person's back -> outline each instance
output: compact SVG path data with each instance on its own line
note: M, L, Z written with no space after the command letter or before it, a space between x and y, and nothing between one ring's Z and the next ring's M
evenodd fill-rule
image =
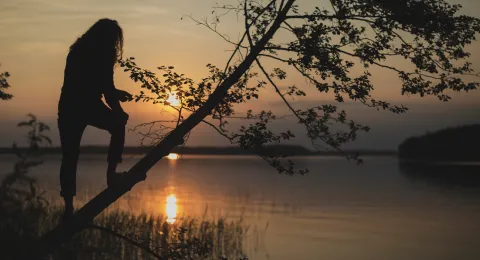
M79 116L98 107L99 105L103 105L101 99L106 90L107 86L113 85L113 66L104 61L105 59L99 50L88 46L74 46L70 51L67 57L66 65L64 73L64 81L61 92L59 104L59 113L63 113L74 116L75 115Z

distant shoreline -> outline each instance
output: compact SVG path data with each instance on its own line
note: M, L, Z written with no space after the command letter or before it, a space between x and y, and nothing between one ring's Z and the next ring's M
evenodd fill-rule
M175 147L172 151L172 153L199 155L256 155L254 151L245 150L239 147L205 147L202 146L198 147ZM311 151L301 146L289 145L280 145L276 146L269 146L265 147L264 151L269 154L276 154L274 155L282 154L290 156L297 156L336 155L341 156L343 154L338 152L324 151ZM344 150L344 154L355 154L357 153L364 156L366 155L385 156L397 156L397 151L381 150L375 150L359 149L357 150ZM82 146L79 151L83 154L107 154L108 150L108 146ZM132 146L128 146L124 148L124 154L143 154L148 153L151 149L151 147ZM42 149L41 152L45 154L61 154L61 147L47 147ZM13 154L14 152L11 147L0 147L0 154Z

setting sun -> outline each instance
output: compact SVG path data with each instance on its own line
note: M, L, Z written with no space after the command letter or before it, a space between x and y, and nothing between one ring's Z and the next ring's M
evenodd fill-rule
M166 101L170 103L170 105L174 106L178 106L180 104L180 100L179 100L177 95L176 92L171 92L169 95L168 99Z

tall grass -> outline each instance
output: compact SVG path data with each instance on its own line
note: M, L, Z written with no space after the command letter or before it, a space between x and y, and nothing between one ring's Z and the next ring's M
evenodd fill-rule
M248 227L243 224L242 220L232 220L228 221L224 218L207 220L187 217L179 219L173 224L167 222L165 217L143 214L136 215L132 213L120 211L113 211L98 216L91 225L77 235L70 241L63 244L60 249L54 252L49 259L144 259L204 259L245 259L244 242L249 231ZM43 211L31 212L17 212L21 214L31 214L28 222L21 216L15 217L11 216L7 226L5 221L0 226L0 249L1 259L13 259L31 243L35 243L44 233L51 229L61 221L62 208L53 207ZM133 245L131 241L135 242L139 246Z
M134 214L129 212L114 211L97 216L91 227L76 235L73 240L66 243L56 252L52 255L50 259L158 259L152 252L164 259L232 259L246 258L244 251L244 242L249 231L241 220L232 220L228 221L224 218L210 220L187 217L179 219L173 224L167 222L166 218L161 215ZM48 226L58 222L61 210L53 210L49 215L50 220L44 222ZM133 245L128 241L102 229L103 228L130 239L141 245L141 247ZM102 227L101 230L94 227Z

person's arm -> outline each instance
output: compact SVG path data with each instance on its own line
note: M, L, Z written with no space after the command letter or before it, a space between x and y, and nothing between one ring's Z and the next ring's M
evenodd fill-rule
M118 113L124 113L123 109L120 104L120 102L117 96L115 87L112 81L112 84L108 84L105 88L104 94L105 100L108 105L112 110L113 112Z
M114 115L126 123L128 119L128 114L126 114L120 104L120 101L117 95L117 90L115 87L113 79L114 78L113 73L113 67L112 67L107 70L106 69L102 78L104 79L101 83L104 90L103 93L105 100L107 104L112 110L114 113Z
M103 85L99 87L103 88L103 93L105 100L108 105L114 112L119 113L124 112L120 104L120 102L116 94L116 89L114 83L113 67L109 66L109 64L105 64L102 69L101 74L101 80L100 84Z
M117 99L121 102L126 102L131 101L133 100L133 96L129 93L126 91L118 89L116 89L116 93Z

